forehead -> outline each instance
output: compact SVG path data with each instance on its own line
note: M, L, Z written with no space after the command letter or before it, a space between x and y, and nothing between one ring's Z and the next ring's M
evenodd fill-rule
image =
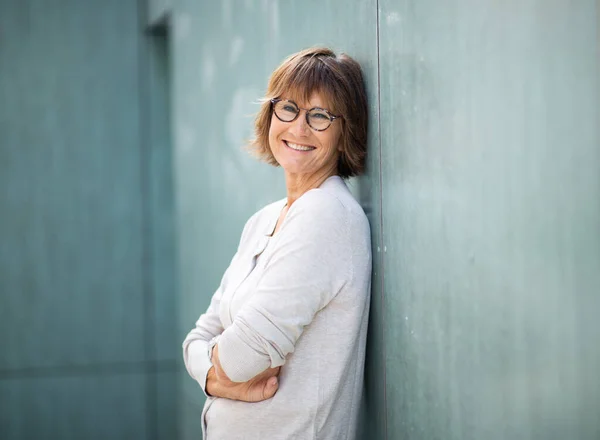
M304 89L302 90L292 89L282 95L281 98L293 101L300 107L307 108L319 107L333 111L335 106L334 104L334 100L330 94L320 90L314 90L312 91Z

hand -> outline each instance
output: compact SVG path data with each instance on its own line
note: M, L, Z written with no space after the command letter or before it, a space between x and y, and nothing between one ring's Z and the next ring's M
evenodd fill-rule
M237 383L230 380L222 369L219 359L218 352L218 344L213 348L212 357L213 367L209 368L205 389L208 394L215 397L220 397L248 402L259 402L273 397L278 389L278 376L280 371L280 367L272 368L268 369L246 382Z

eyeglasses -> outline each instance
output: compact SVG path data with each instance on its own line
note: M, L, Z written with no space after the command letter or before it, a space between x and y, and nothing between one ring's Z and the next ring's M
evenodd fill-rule
M316 107L308 109L299 108L293 101L280 99L271 99L271 101L275 115L281 122L291 122L297 119L302 109L306 111L305 117L308 124L313 130L319 131L323 131L327 129L335 119L341 118L343 116L336 116L324 109Z

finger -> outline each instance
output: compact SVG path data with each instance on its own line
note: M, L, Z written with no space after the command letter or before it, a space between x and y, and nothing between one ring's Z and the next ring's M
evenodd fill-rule
M281 368L282 367L276 367L268 370L272 376L278 376L280 372Z
M263 388L263 400L269 399L273 397L277 391L278 389L279 382L278 381L278 377L274 376L268 379L265 383L264 387Z

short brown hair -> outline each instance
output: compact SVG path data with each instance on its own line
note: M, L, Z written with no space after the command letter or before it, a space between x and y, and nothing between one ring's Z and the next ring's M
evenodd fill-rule
M267 91L255 120L255 138L251 141L249 146L259 158L275 166L279 165L272 153L269 144L269 132L272 115L271 99L278 98L285 94L299 100L308 101L314 92L322 94L329 101L329 111L343 117L339 120L343 124L340 137L341 149L337 170L340 177L346 178L362 174L365 168L367 145L368 108L365 87L360 65L348 55L342 53L338 55L328 48L316 47L303 50L286 58L272 74L269 80Z

